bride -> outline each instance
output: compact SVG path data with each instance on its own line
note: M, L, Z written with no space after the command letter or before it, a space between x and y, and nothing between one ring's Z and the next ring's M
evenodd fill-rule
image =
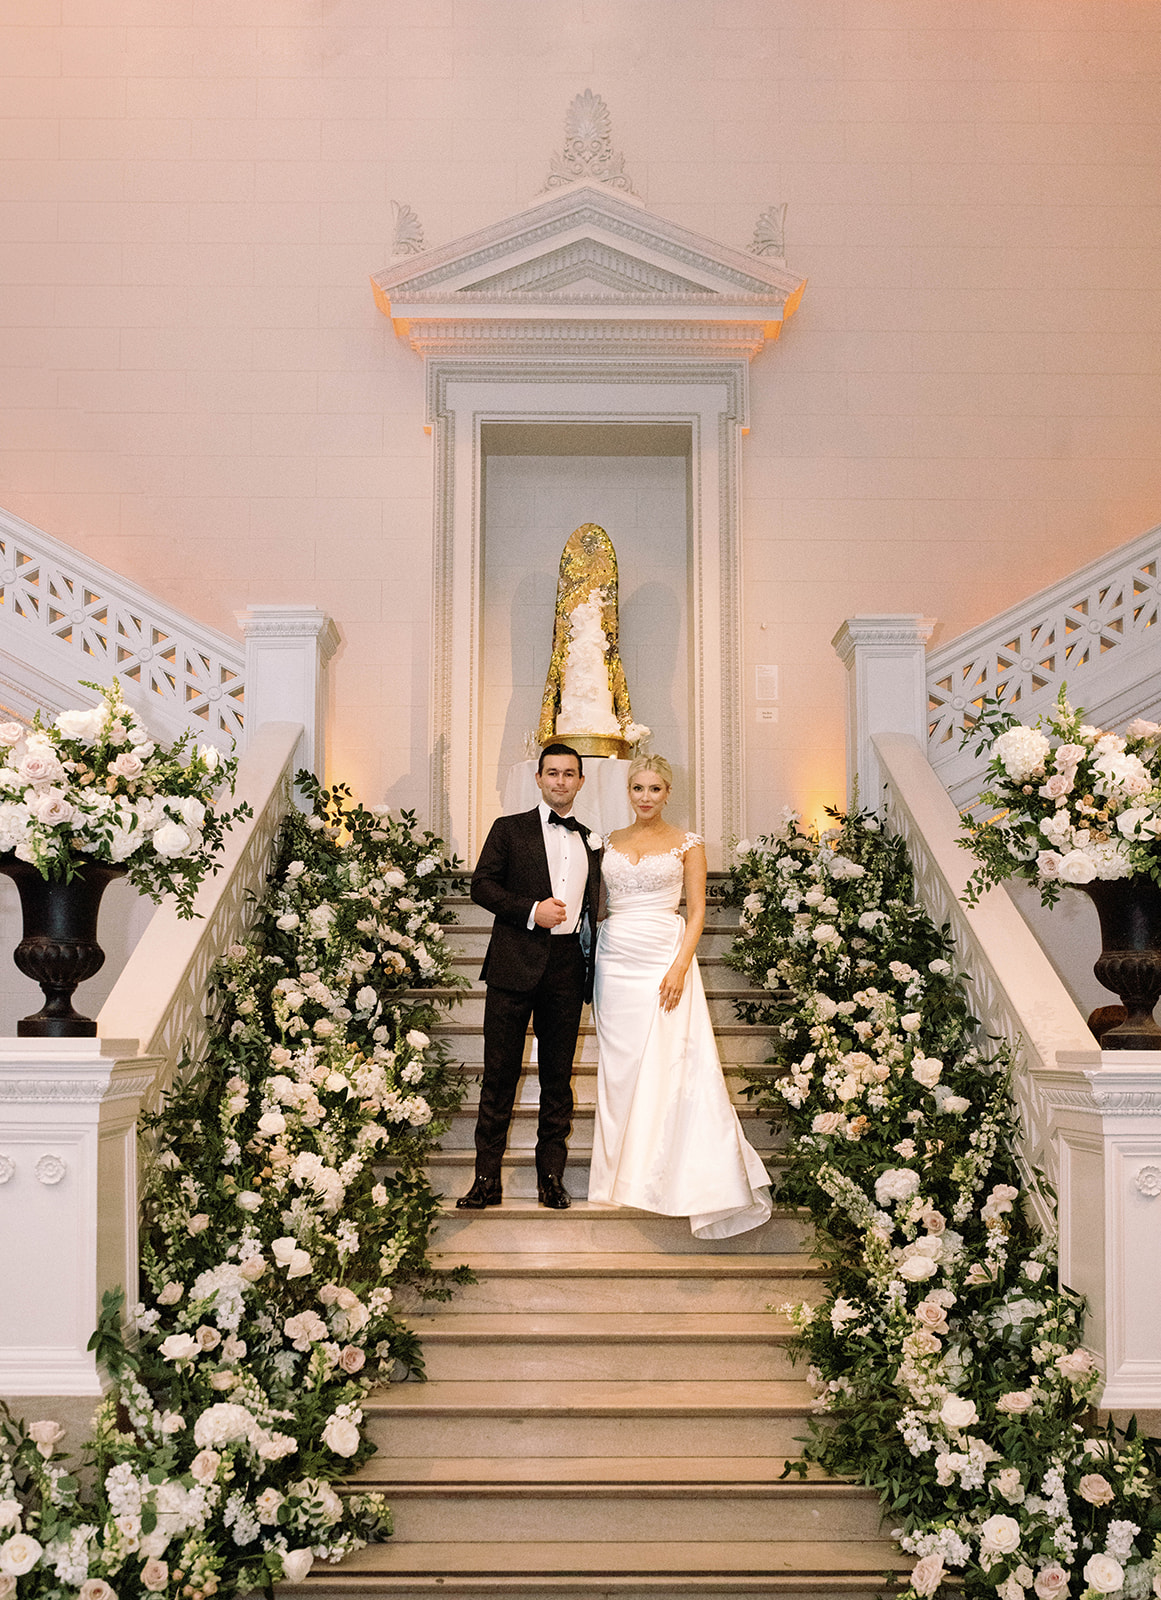
M762 1161L744 1137L724 1081L695 952L705 919L706 855L701 839L664 822L673 773L663 757L636 758L628 773L629 797L636 821L611 835L601 863L609 903L597 940L594 1006L599 1054L596 1114L589 1200L689 1218L695 1237L724 1238L761 1225L771 1215L769 1178ZM677 914L684 886L687 921Z

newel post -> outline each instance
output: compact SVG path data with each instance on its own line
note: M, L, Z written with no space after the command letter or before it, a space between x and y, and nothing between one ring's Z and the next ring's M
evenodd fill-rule
M341 639L335 623L326 613L306 605L254 605L235 614L245 636L246 729L249 737L266 722L301 723L303 732L296 756L296 766L311 769L321 780L325 773L325 727L327 704L327 666Z
M854 804L857 784L858 803L864 808L882 812L883 777L873 741L874 735L887 732L911 735L925 750L927 741L927 706L925 648L936 621L918 614L855 615L844 622L831 642L847 671L847 706L846 733L848 806Z
M94 1038L12 1038L0 1040L0 1332L0 1396L99 1396L102 1384L93 1354L87 1348L105 1289L125 1288L131 1325L138 1269L137 1119L140 1100L153 1081L161 1063L136 1054L138 1041Z

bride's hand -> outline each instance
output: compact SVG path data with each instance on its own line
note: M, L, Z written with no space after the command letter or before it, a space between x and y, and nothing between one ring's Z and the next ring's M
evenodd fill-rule
M659 985L659 993L661 1008L664 1012L670 1012L676 1007L682 996L685 980L685 970L675 964L668 971Z

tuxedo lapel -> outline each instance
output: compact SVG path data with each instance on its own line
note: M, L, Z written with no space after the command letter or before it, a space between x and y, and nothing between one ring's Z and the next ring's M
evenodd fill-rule
M551 878L539 809L535 808L529 812L517 815L515 820L520 826L521 841L527 855L530 890L538 901L552 897Z

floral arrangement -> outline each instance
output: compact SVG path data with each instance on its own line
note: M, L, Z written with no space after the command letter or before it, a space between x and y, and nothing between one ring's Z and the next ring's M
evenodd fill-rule
M1082 711L1071 709L1062 685L1054 715L1025 726L997 700L987 699L969 738L981 735L976 754L988 751L990 780L978 803L1001 813L981 823L970 822L961 842L980 859L968 885L968 903L974 903L985 889L1012 876L1022 876L1039 886L1044 904L1056 901L1061 887L1144 874L1161 884L1161 725L1138 718L1128 725L1124 737L1084 723Z
M93 1343L115 1384L95 1419L91 1489L54 1454L64 1431L53 1421L7 1427L7 1449L0 1445L0 1600L129 1600L147 1594L202 1600L262 1590L391 1532L390 1511L379 1495L337 1493L333 1484L372 1455L361 1404L370 1387L423 1366L414 1336L394 1313L399 1286L439 1297L463 1273L436 1274L425 1251L437 1205L422 1166L463 1089L429 1036L437 1007L407 991L455 985L439 927L441 875L457 865L412 816L370 812L300 773L313 814L290 813L253 933L223 955L214 978L219 1012L205 1056L177 1085L151 1126L155 1150L146 1190L137 1347L124 1347L116 1300L110 1299Z
M118 682L108 688L86 683L102 695L96 707L63 711L50 726L43 724L39 710L29 728L17 721L0 723L0 849L36 866L47 880L68 880L82 871L85 859L124 865L132 884L155 901L173 895L180 916L192 917L192 900L205 874L219 870L213 858L234 821L250 814L248 805L223 813L214 808L214 793L233 783L237 762L211 745L195 746L188 732L168 748L153 741L141 720L124 702Z
M822 1420L813 1426L805 1457L875 1488L901 1524L895 1536L916 1559L907 1596L936 1596L950 1583L971 1600L1090 1600L1161 1595L1159 1447L1136 1432L1098 1428L1088 1411L1101 1379L1083 1340L1083 1305L1056 1281L1054 1249L1031 1225L1013 1154L1016 1120L1008 1086L1009 1051L980 1054L949 940L912 901L912 880L902 841L886 837L872 816L850 817L819 837L788 817L780 831L754 845L743 841L731 891L742 906L742 932L730 960L768 993L742 1010L771 1028L782 1076L753 1083L750 1093L792 1135L780 1198L811 1210L820 1254L832 1272L823 1304L788 1306Z

